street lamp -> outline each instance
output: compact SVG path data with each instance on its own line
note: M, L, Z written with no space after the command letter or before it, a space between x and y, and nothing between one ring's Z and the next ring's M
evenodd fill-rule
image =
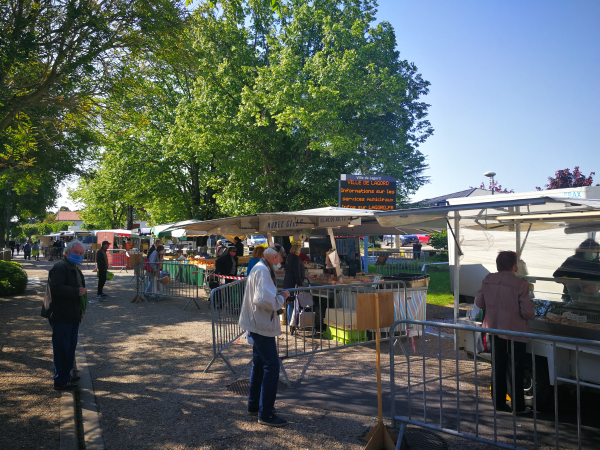
M493 196L494 194L495 187L494 182L494 177L496 174L496 173L492 171L489 171L484 173L484 176L491 178L491 182L492 190L491 188L492 194Z

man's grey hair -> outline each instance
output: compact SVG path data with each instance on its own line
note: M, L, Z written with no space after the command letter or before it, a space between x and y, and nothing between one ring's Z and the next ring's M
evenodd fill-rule
M272 247L270 247L264 250L263 256L269 256L269 255L273 256L278 254L277 250Z
M82 251L85 251L85 248L82 242L77 240L73 240L67 245L64 251L66 253L70 253L72 248L77 246L81 248Z

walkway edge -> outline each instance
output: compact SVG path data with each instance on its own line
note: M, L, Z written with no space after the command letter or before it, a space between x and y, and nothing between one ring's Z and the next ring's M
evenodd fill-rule
M84 346L80 339L76 351L76 365L79 370L81 395L81 404L84 435L86 450L104 450L105 448L101 430L98 411L94 393L92 381L87 362Z
M72 392L62 391L60 399L60 450L73 450L78 448L76 433L75 418L75 404L74 395Z

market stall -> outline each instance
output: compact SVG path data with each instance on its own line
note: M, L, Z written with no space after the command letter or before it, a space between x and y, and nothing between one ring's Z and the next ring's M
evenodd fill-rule
M515 249L519 257L517 274L529 282L536 309L536 319L529 322L531 331L535 333L600 341L600 265L597 234L600 230L600 187L584 187L515 194L506 194L480 199L450 199L448 206L376 213L377 218L382 225L408 229L416 227L426 231L448 230L449 252L454 293L454 320L472 325L482 324L475 311L465 319L459 319L459 307L470 308L485 275L496 271L495 259L498 251ZM555 369L559 377L575 380L575 370L570 362L575 358L574 349L563 348L555 354L559 361L555 362L551 343L537 342L534 350L528 344L528 352L535 351L538 373L545 376L540 385L551 385ZM600 356L594 348L579 348L580 378L590 385L600 387ZM473 352L478 352L470 333L457 335L456 345ZM548 400L540 397L539 401Z

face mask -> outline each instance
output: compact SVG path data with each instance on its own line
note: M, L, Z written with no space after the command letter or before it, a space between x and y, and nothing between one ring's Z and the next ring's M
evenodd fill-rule
M583 256L585 260L591 261L595 259L596 258L596 254L594 253L585 252Z
M278 263L273 266L273 267L275 270L279 270L281 266L281 263Z
M83 259L83 255L78 255L71 253L70 252L68 259L69 262L75 265L79 264L81 263Z

